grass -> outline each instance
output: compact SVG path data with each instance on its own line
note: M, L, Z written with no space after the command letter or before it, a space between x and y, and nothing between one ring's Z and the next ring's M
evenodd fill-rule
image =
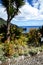
M37 54L39 51L42 52L43 52L43 46L39 46L41 47L32 47L19 50L17 49L16 53L12 56L15 57L13 58L21 56L22 55L28 56L27 55L29 54L33 56ZM6 58L3 54L3 50L4 44L0 44L0 60L4 61ZM19 52L18 53L18 51L19 51Z
M16 58L20 56L18 55L20 54L16 53L12 56L15 57L16 57Z
M33 56L34 55L35 55L39 52L43 52L43 46L39 47L31 47L29 50L29 54Z
M3 47L3 44L0 44L0 56L4 55L3 54L3 49L2 51Z

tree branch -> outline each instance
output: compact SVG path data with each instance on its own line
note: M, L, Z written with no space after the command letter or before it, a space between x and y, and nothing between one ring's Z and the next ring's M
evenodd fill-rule
M18 15L19 9L18 11L18 7L15 12L11 15L10 20L10 21L15 17L13 16Z

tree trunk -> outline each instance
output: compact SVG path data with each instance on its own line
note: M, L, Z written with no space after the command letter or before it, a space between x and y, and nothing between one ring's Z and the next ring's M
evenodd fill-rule
M7 38L7 41L9 44L10 40L10 20L7 20L7 36L6 34Z

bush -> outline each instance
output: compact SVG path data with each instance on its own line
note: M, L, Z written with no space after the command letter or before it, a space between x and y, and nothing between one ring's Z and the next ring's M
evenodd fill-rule
M37 54L37 51L35 50L30 50L29 53L32 57L33 56Z
M10 43L5 43L4 45L3 52L4 50L4 55L9 57L13 55L14 53L14 45Z
M29 49L25 50L24 51L24 55L27 56L29 51L27 50Z
M0 60L3 61L4 61L8 58L4 56L0 56Z
M39 42L41 34L40 33L38 30L39 29L30 29L29 33L28 34L28 44L32 46L39 46L40 44L40 40Z
M21 49L18 49L18 54L20 55L24 55L24 51L21 47Z
M13 57L18 57L20 55L18 53L14 53Z

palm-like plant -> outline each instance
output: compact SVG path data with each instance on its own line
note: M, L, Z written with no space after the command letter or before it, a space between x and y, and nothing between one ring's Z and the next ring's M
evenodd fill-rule
M18 14L19 8L24 4L24 0L2 0L2 5L6 8L7 14L7 35L6 36L9 43L10 40L10 22L14 17L14 16Z

